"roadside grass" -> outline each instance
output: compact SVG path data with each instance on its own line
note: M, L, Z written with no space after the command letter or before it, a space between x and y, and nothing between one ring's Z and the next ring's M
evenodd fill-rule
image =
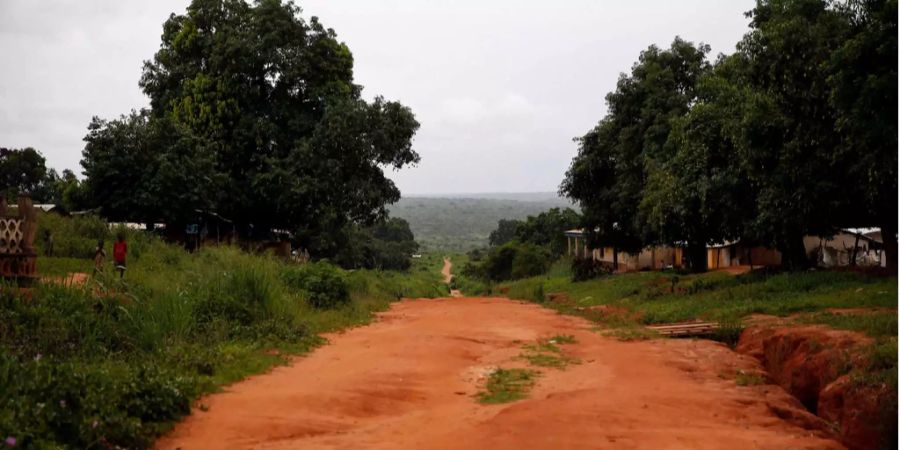
M832 328L861 332L867 335L877 338L896 336L898 327L898 316L896 311L892 312L880 312L856 314L836 313L823 312L802 316L798 320L806 323L827 325Z
M789 273L767 273L763 271L734 276L726 273L684 274L668 271L619 274L582 282L573 282L570 275L558 267L548 275L499 284L495 289L511 298L535 301L564 314L581 316L598 324L597 331L624 341L650 339L660 336L644 326L654 324L704 320L719 322L720 328L710 338L734 346L740 338L746 317L752 314L765 314L783 317L796 315L796 322L821 324L834 328L860 332L874 338L876 342L861 350L860 362L848 363L847 369L854 383L886 390L886 397L896 398L898 365L897 336L898 323L897 306L898 286L896 277L885 277L847 271L816 271ZM876 308L875 312L839 313L827 312L833 308ZM740 385L753 385L762 381L754 375L738 375L736 382ZM896 415L896 400L885 408ZM538 298L534 292L546 292Z
M546 339L542 339L535 343L524 345L520 358L524 359L531 365L539 367L550 367L558 369L562 369L572 364L577 364L581 362L578 359L565 354L558 345L572 344L576 342L574 336L568 335L558 335Z
M820 313L803 316L799 320L806 323L820 324L839 329L861 332L874 338L875 342L867 346L863 351L861 363L856 365L849 364L850 375L855 384L873 387L887 387L896 393L898 385L898 351L897 336L898 318L896 312L876 312L859 314L835 313Z
M490 374L486 383L485 390L477 394L477 398L480 403L487 404L493 404L506 403L522 399L526 397L528 392L534 385L539 372L533 370L517 368L506 369L498 368Z
M766 314L785 316L795 313L821 311L829 308L896 307L897 289L897 278L887 278L849 272L818 271L814 272L769 274L756 273L734 276L720 272L686 275L663 271L614 275L582 282L572 282L570 276L563 274L530 278L502 284L497 288L505 290L508 297L534 300L533 293L539 284L547 294L563 293L572 301L565 303L546 303L547 306L568 314L590 316L588 308L600 305L614 306L631 312L635 322L643 324L673 323L698 319L720 321L734 321L752 314Z
M369 323L376 311L382 311L399 298L446 296L446 286L440 283L439 271L345 271L325 263L297 265L266 256L252 255L232 247L209 247L193 254L164 243L152 235L128 230L126 234L129 248L128 268L123 280L114 274L110 265L82 286L64 286L53 283L37 283L27 294L10 285L0 286L0 438L14 438L22 448L92 447L103 441L107 447L146 448L175 421L189 412L194 399L230 383L288 361L292 355L305 353L325 342L319 334ZM101 237L111 246L112 231L91 219L77 220L40 217L39 226L52 226L57 257L38 257L38 269L41 276L60 277L70 272L93 272L93 260L77 256ZM91 231L80 238L64 234L84 229Z
M621 324L615 325L611 327L607 326L596 328L595 331L599 331L602 335L614 338L620 341L627 342L647 340L662 337L659 333L640 325L632 323L628 325Z

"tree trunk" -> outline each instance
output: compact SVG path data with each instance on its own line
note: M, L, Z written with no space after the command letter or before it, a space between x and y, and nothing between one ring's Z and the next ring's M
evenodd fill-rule
M779 250L782 254L782 266L789 270L793 271L802 270L808 268L808 261L805 250L802 234L795 234L787 239L779 246Z
M856 266L856 261L858 249L859 239L860 241L860 234L858 233L854 233L856 234L855 238L854 247L851 253L849 264L852 268Z
M882 237L884 246L883 257L887 259L886 266L889 272L894 276L896 276L898 272L897 256L898 252L898 243L896 234L897 230L896 223L889 218L881 228Z
M688 243L687 253L692 273L697 273L706 272L708 268L707 261L707 246L703 243L692 242L694 243Z
M618 271L618 250L616 246L612 247L613 253L613 270L614 272Z

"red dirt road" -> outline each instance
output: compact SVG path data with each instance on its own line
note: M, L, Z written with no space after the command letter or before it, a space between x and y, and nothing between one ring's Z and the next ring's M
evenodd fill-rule
M780 388L772 385L739 387L734 382L735 371L759 368L754 359L733 353L722 345L702 340L661 340L624 343L591 330L591 324L579 318L562 316L539 306L502 299L457 298L433 300L406 300L395 304L373 324L330 337L331 343L286 366L236 384L203 400L209 411L197 410L157 444L157 449L219 449L242 448L271 449L635 449L755 449L844 448L822 432L802 428L796 424L815 422ZM562 369L545 368L527 399L499 405L482 405L473 397L484 385L484 377L495 367L523 367L522 346L557 334L574 334L578 343L561 346L582 362Z

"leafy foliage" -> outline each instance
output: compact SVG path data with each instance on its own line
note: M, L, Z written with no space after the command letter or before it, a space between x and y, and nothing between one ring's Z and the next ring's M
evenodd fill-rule
M578 140L579 149L560 188L561 192L579 203L584 214L588 240L594 244L601 243L628 252L638 252L646 243L659 239L642 220L638 210L647 180L648 169L670 157L671 150L666 145L672 119L684 115L696 99L697 80L710 69L706 58L710 47L704 45L696 46L677 37L668 50L661 50L654 45L642 52L630 75L621 75L615 90L606 96L609 113L594 129Z
M803 243L803 236L829 236L842 227L882 227L889 265L896 265L897 145L896 95L897 73L897 2L890 0L835 2L823 0L760 0L749 14L751 29L737 46L737 52L711 64L705 60L708 47L676 39L669 49L648 48L607 97L608 113L597 126L578 140L579 149L559 190L581 206L590 244L633 253L650 244L684 245L693 270L705 271L707 244L738 240L779 249L785 266L803 269L809 262Z
M394 183L383 175L383 166L397 169L420 160L410 142L419 125L408 107L377 97L370 103L360 98L362 87L353 83L353 58L347 46L337 40L336 34L314 18L306 22L293 3L271 0L249 3L238 0L194 0L183 15L172 15L163 26L161 47L145 67L139 84L150 98L150 108L110 121L95 118L90 125L83 157L88 198L106 217L136 221L163 221L174 224L183 223L198 210L211 210L234 221L243 235L263 236L273 229L293 231L299 244L321 258L332 256L340 249L340 230L354 226L367 227L385 216L385 206L401 197Z
M517 227L515 234L517 240L545 247L555 259L566 252L567 246L567 238L563 235L564 231L578 227L581 223L581 216L571 208L552 208L535 216L530 216Z
M373 311L382 310L399 296L422 297L447 295L435 271L406 273L357 270L350 273L323 262L299 266L225 247L207 248L192 254L165 244L152 234L125 229L130 265L123 281L106 266L83 286L57 284L69 272L92 272L93 261L73 252L79 258L40 257L38 263L39 273L57 281L35 285L26 300L16 288L0 287L0 435L14 437L22 448L105 447L145 448L175 420L188 413L193 400L215 388L284 361L282 354L303 352L322 342L317 334L367 322ZM105 238L108 252L114 230L98 218L64 218L51 214L40 214L39 229L52 230L58 249Z
M27 193L37 203L49 203L59 205L68 210L74 210L79 208L83 205L83 201L80 183L73 172L67 169L60 175L53 169L47 169L45 157L35 149L30 147L22 149L0 148L0 186L4 187L0 194L8 198Z
M349 226L339 234L335 242L339 244L332 261L347 269L358 268L394 270L405 270L411 267L411 257L418 249L418 244L414 239L408 223L404 219L396 218L391 218L377 222L371 227L365 228L353 225Z
M519 227L522 225L523 221L512 219L502 219L498 221L497 228L490 233L488 241L490 246L498 246L503 245L512 240L516 239Z
M470 277L493 281L499 281L523 278L537 275L546 272L550 265L551 260L548 252L543 248L533 244L511 241L501 246L491 248L479 263L468 263L463 270L463 274Z
M333 308L348 303L350 299L349 289L346 280L331 266L325 263L312 263L284 273L286 285L307 291L309 304L317 308Z

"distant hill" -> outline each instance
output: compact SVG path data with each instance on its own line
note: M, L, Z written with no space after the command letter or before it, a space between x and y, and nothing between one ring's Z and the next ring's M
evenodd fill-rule
M489 233L497 228L497 222L501 219L520 219L557 207L563 208L572 206L567 199L561 198L555 193L485 193L483 194L447 194L431 196L410 196L402 198L399 202L389 207L391 216L404 218L408 221L417 241L421 244L423 250L464 251L479 247L487 246Z
M452 199L479 199L502 200L513 200L527 202L557 202L562 205L569 205L568 200L559 196L557 192L521 192L519 193L455 193L441 194L419 195L409 195L403 197L410 198L430 198L435 199L439 198Z

